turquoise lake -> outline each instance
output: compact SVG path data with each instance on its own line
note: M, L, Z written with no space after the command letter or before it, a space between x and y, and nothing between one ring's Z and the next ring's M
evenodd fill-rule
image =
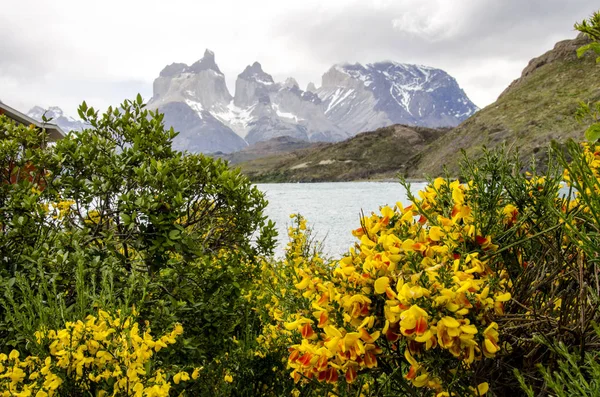
M271 184L257 184L258 188L264 192L269 203L266 212L270 219L276 222L279 235L279 240L276 255L281 256L288 241L287 236L287 229L291 224L290 214L299 213L306 218L316 240L323 242L323 251L326 256L338 256L347 252L356 240L351 234L352 230L360 227L360 215L362 210L366 216L373 212L377 212L380 206L387 205L393 206L398 200L404 205L408 204L405 189L397 182L340 182L336 183L293 183ZM425 182L411 184L411 190L415 192L424 188Z

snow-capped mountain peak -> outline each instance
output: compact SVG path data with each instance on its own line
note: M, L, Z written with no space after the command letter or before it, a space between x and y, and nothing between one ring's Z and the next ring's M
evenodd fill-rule
M363 65L359 63L335 65L323 76L322 86L317 92L323 103L325 113L333 122L354 133L396 123L412 125L420 125L432 127L456 125L479 109L469 100L453 78L443 71L429 66L407 64L389 61Z
M243 72L238 76L239 79L243 79L248 81L252 81L257 83L266 85L270 85L274 84L274 80L273 80L272 76L264 72L260 63L255 61L252 65L247 66Z
M165 123L169 122L182 132L176 139L197 151L235 151L246 145L282 136L311 141L339 141L357 133L396 123L430 126L454 126L477 110L451 76L441 70L426 66L405 64L389 61L366 64L335 64L323 75L321 87L317 89L311 82L304 92L293 77L277 83L258 61L247 66L237 77L233 97L227 88L224 76L215 62L215 54L207 49L202 58L190 66L183 63L174 63L165 67L154 82L154 94L148 107L161 109L165 114ZM220 133L226 143L220 146L214 141ZM204 136L204 131L209 131L209 136Z

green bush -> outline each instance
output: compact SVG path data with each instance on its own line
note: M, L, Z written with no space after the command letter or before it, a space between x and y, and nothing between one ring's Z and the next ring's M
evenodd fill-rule
M136 101L126 101L118 108L110 108L103 116L83 102L79 114L90 125L86 130L72 133L52 146L46 144L44 134L31 127L17 125L0 115L0 169L5 170L0 176L0 282L5 292L0 299L0 353L16 348L24 355L33 351L32 334L41 327L62 328L65 322L83 319L99 307L109 311L137 309L141 318L147 319L157 331L164 332L177 322L183 325L186 333L165 359L173 364L200 365L226 353L233 337L243 331L250 311L241 291L253 282L259 271L259 258L272 253L275 234L273 226L263 214L266 203L262 193L237 171L229 169L226 162L199 155L174 151L171 144L176 132L164 128L161 113L146 111L139 95Z

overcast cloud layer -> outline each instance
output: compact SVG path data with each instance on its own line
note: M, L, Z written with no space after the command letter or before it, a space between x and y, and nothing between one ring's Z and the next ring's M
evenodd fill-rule
M193 0L107 0L91 2L78 0L1 0L0 8L0 100L25 111L34 105L48 106L57 105L73 116L82 99L101 109L133 97L139 92L148 100L152 94L152 82L165 65L175 62L194 63L208 47L215 52L217 63L226 76L229 89L233 91L235 77L249 64L257 60L277 81L293 75L303 87L310 81L320 85L321 76L333 63L356 62L365 63L386 60L427 65L443 69L455 77L467 94L478 106L483 107L494 101L507 85L518 76L529 60L552 48L555 42L574 37L573 24L589 16L599 5L591 0L401 0L390 1L294 0L219 1Z

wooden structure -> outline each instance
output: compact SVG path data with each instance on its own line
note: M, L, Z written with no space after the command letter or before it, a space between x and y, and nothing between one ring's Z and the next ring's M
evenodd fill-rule
M29 125L33 125L37 128L44 129L48 135L48 142L54 142L61 139L65 137L65 133L58 125L51 123L44 123L36 120L16 110L1 102L0 103L0 115L4 115L18 123L29 126Z

